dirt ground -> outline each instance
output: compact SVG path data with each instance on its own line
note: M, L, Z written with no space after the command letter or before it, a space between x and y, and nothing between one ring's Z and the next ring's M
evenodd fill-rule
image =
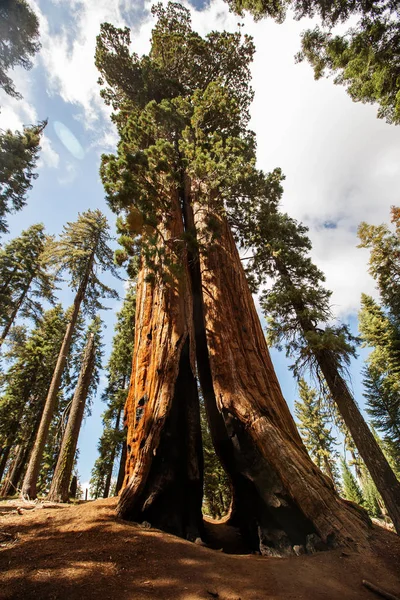
M379 598L376 594L363 587L362 580L366 579L392 593L400 596L400 537L379 527L374 527L371 544L371 552L363 553L336 550L313 555L280 559L249 555L231 555L188 542L167 534L118 520L114 513L116 499L107 499L75 506L64 505L30 510L11 511L0 516L0 599L5 600L17 599L54 600L62 599L75 600L103 599L134 600L210 600L214 598L221 600L326 600L330 599L349 600Z

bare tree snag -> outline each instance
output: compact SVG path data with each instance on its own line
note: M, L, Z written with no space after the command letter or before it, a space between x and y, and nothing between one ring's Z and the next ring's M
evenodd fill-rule
M217 410L222 416L234 450L236 465L253 496L251 513L244 514L241 505L236 505L236 516L241 526L253 518L253 535L258 534L261 552L269 554L290 552L293 544L307 546L307 541L316 540L315 533L328 546L353 542L366 544L368 516L351 505L341 500L335 491L332 483L311 461L302 443L275 374L261 326L234 240L226 220L220 217L220 234L216 242L205 252L201 252L201 270L207 345ZM198 234L203 236L205 211L200 205L195 208L195 221ZM240 490L234 489L236 499Z
M195 378L194 341L190 285L186 265L185 253L181 244L181 255L175 258L183 265L182 274L173 281L163 282L158 274L156 282L146 267L142 265L137 284L137 300L133 368L130 388L125 409L127 428L127 460L124 485L117 510L119 516L138 521L148 521L154 526L192 540L201 535L202 523L201 505L202 497L201 430L197 387ZM177 197L174 197L171 217L165 224L162 234L167 249L170 241L182 236L183 226Z

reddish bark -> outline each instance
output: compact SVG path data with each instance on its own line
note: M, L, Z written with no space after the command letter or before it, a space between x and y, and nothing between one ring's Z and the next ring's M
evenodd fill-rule
M304 542L308 534L317 533L324 542L346 544L350 539L365 544L367 533L365 525L369 518L340 499L334 490L332 482L311 461L302 443L293 419L283 396L271 361L266 342L235 243L226 220L220 218L220 234L215 244L201 254L201 265L205 320L209 357L217 409L223 416L226 428L233 444L237 463L243 476L251 483L254 506L252 514L259 528L261 545L274 549L287 544L288 539L298 544ZM196 230L202 235L205 210L200 207L195 212ZM238 514L239 521L249 521L249 515Z
M183 267L181 276L164 282L158 274L156 280L149 280L152 274L143 265L138 278L134 353L131 383L125 409L127 428L127 458L124 486L118 507L118 514L125 518L148 521L155 526L188 538L199 537L202 523L201 509L202 487L201 438L198 398L195 377L194 342L190 286L186 266L185 253L181 245L180 255L174 257ZM163 227L162 235L167 251L170 243L182 236L183 227L177 195L173 200L172 214Z

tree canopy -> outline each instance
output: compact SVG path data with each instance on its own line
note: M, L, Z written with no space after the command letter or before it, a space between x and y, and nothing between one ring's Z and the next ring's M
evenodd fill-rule
M306 59L314 69L315 78L319 79L325 75L334 75L334 83L343 85L353 101L379 105L378 117L383 118L389 123L400 124L400 60L399 45L400 37L399 4L391 0L341 0L337 2L322 0L227 0L232 10L239 14L246 10L250 11L256 19L270 17L279 22L284 21L288 9L292 10L296 19L318 16L323 23L302 33L301 49L296 58L300 62ZM347 24L347 30L343 33L343 24ZM342 26L334 31L337 25Z
M28 69L32 67L31 57L33 57L40 48L39 35L39 22L36 15L26 0L3 0L0 4L0 85L6 93L15 98L21 98L21 94L17 91L11 78L8 74L8 71L18 66Z

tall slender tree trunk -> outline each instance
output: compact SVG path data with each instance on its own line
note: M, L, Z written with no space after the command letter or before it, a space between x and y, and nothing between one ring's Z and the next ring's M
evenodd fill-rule
M18 266L14 266L14 267L11 273L8 278L5 281L4 280L0 289L0 295L4 294L7 289L9 286L16 272L17 272Z
M69 491L70 483L76 450L86 402L95 364L96 347L95 342L95 336L91 332L86 346L81 368L73 398L67 424L62 441L60 450L48 497L50 501L59 502L68 502L69 498Z
M311 534L317 534L325 545L346 544L351 540L363 544L367 537L368 515L340 499L334 489L332 481L321 472L309 458L283 396L271 361L266 342L235 243L226 220L221 216L219 236L215 243L204 247L200 257L207 346L216 406L210 416L212 423L216 409L222 419L233 449L233 457L242 481L233 481L235 497L235 516L242 530L247 529L249 539L256 540L264 554L291 553L293 544L306 545ZM194 217L198 236L206 237L207 213L203 205L195 204Z
M23 497L35 499L37 495L37 481L49 430L55 407L63 373L65 367L81 305L84 298L88 282L94 259L94 251L88 263L88 267L74 300L72 316L65 333L48 393L46 399L44 410L38 432L28 466L23 483L21 493Z
M23 454L18 456L18 460L14 463L11 471L4 484L0 496L6 496L15 493L17 490L24 471L32 450L35 439L40 423L44 408L44 404L37 415L32 428L29 433L25 431L25 437L28 437L27 441L20 443L23 448Z
M0 458L0 481L2 480L7 464L11 449L11 444L8 444L2 448Z
M24 453L24 449L23 445L18 445L15 450L15 455L11 464L3 485L0 492L0 497L6 497L16 493L17 489L14 484L15 478L16 473L22 461Z
M127 457L124 487L120 496L117 512L120 517L138 521L146 520L154 526L188 539L194 539L202 535L202 464L200 414L197 387L195 378L194 339L190 285L187 271L185 251L182 247L176 256L171 249L169 257L181 266L181 275L165 279L161 275L150 273L143 264L138 277L134 353L131 383L125 409L127 428ZM178 196L174 194L171 199L171 209L162 230L166 252L182 236L183 228Z
M119 495L121 489L124 481L125 475L125 468L127 457L127 444L125 439L122 444L121 454L118 473L115 490L115 496Z
M22 293L20 297L16 303L12 312L8 320L6 325L3 330L0 339L0 349L3 344L8 334L23 303L28 292L33 279L33 275L29 280Z
M331 394L350 433L361 457L364 461L373 480L384 501L395 528L398 533L400 532L400 483L397 479L376 440L361 413L329 350L315 349L313 352L322 373L325 379ZM305 334L310 332L317 333L316 327L308 320L303 318L304 308L299 301L294 307L300 324ZM275 258L278 270L289 286L294 287L285 267L279 260Z
M345 423L351 434L360 455L364 461L378 490L384 501L389 515L392 520L397 533L400 533L400 483L397 479L376 440L368 426L345 382L332 361L328 351L321 350L314 353L324 376L333 398L337 405Z
M116 453L116 446L114 446L111 453L110 459L110 463L108 471L106 478L103 496L103 498L108 498L110 490L111 483L114 464L115 457ZM122 413L122 407L117 414L115 426L115 431L117 432L119 431L121 415Z

